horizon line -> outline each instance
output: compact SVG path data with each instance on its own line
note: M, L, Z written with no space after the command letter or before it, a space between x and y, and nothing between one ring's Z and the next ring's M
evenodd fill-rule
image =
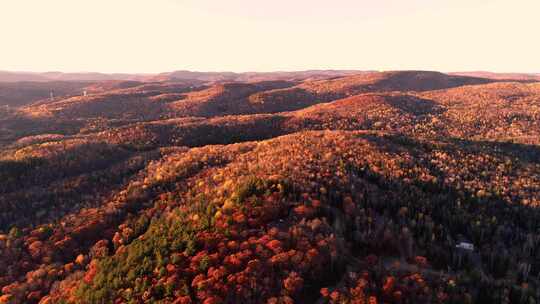
M382 72L405 71L441 72L446 74L457 73L481 73L504 74L540 75L540 72L522 72L516 71L508 72L504 72L489 70L463 70L447 71L432 69L362 69L342 69L330 68L326 69L322 68L316 68L312 69L283 69L259 71L251 70L238 71L226 70L201 70L179 69L157 72L121 72L83 71L47 70L43 71L27 70L16 70L0 69L0 72L12 73L39 74L57 73L64 74L97 74L112 75L116 74L139 75L157 75L178 72L207 73L224 73L243 74L256 73L260 74L265 73L283 73L328 71L343 72Z

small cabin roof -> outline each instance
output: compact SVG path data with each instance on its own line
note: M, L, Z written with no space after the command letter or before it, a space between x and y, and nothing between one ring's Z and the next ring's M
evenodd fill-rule
M474 244L467 242L462 242L464 241L460 242L455 246L458 248L460 248L470 250L474 250Z

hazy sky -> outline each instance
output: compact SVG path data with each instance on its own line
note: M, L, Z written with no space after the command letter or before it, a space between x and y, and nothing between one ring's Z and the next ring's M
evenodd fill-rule
M359 69L363 70L418 69L447 71L488 70L502 72L540 72L540 0L270 0L13 0L0 0L0 70L48 71L159 72L183 69L211 71L258 71L314 69Z

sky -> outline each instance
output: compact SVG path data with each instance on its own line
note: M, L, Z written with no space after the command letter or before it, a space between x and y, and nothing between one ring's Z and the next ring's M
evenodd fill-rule
M531 72L540 73L540 0L534 0L252 0L19 0L0 0L0 70L26 71L101 72L152 73L178 70L217 71L261 71L323 69L394 70L416 69L448 72L455 71Z

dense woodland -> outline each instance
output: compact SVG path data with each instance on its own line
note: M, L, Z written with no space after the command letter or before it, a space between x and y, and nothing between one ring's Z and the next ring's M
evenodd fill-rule
M190 79L155 79L143 81L77 83L64 95L33 101L34 91L29 91L28 102L0 107L0 303L367 303L505 303L528 304L540 302L540 83L529 80L510 81L428 72L402 72L323 74L215 75ZM16 96L24 96L28 83L23 84ZM86 96L73 92L79 89L89 90Z

